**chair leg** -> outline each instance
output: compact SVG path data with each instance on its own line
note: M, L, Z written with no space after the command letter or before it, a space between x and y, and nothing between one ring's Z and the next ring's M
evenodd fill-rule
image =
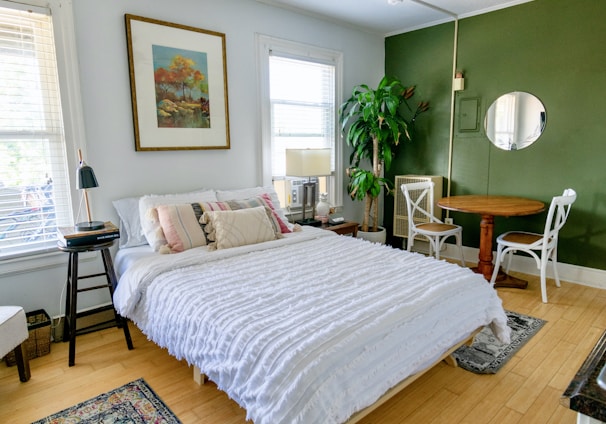
M561 287L560 282L557 266L557 248L558 247L554 248L551 255L550 256L553 268L554 278L555 283L557 287Z
M456 234L455 237L457 246L458 246L460 254L461 264L464 267L466 267L466 263L465 262L463 248L462 243L462 239L461 234Z
M494 268L493 273L491 277L490 284L494 287L501 263L503 254L503 250L502 246L498 246L497 251L496 257L494 263Z
M551 260L552 264L554 276L554 279L556 287L561 287L559 276L557 268L557 261Z
M29 380L31 376L29 360L25 347L25 343L21 343L20 345L16 347L13 351L14 352L17 366L20 380L21 382L25 382Z
M545 258L541 260L540 269L540 282L541 288L542 302L544 303L548 303L547 297L546 282L546 276L547 258Z
M438 261L440 258L440 247L439 238L437 237L431 237L429 238L430 242L430 256L434 256ZM431 251L434 250L435 254Z
M513 250L509 250L507 254L508 256L508 260L505 272L508 273L510 269L513 256L513 254L517 251Z

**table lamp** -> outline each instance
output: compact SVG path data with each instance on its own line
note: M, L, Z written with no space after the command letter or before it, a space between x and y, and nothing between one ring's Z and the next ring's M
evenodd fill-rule
M317 183L311 181L311 177L326 176L331 175L331 149L286 149L286 175L294 177L305 177L309 179L303 186L302 219L295 222L301 225L321 226L321 221L314 219L315 214L316 194L316 187ZM311 218L306 218L306 207L309 199L312 210Z
M98 183L92 168L85 163L82 157L81 151L79 148L78 153L80 163L77 172L77 183L78 189L83 190L83 195L85 202L88 221L77 223L75 227L77 231L89 231L98 230L104 228L104 223L101 221L92 221L90 210L87 192L88 189L98 187Z

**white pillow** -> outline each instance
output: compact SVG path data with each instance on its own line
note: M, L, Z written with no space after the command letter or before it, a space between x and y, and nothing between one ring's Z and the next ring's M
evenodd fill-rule
M259 243L276 239L282 236L280 233L276 233L275 229L269 218L265 206L228 211L213 211L205 212L201 220L206 224L205 230L208 234L208 238L213 241L208 245L210 250L219 249L223 249L240 246Z
M113 201L112 203L117 212L120 219L120 230L119 247L122 248L134 247L147 244L147 241L142 232L139 211L139 201L140 197L131 197Z
M216 201L217 199L214 191L210 190L198 191L185 193L161 195L147 195L140 198L139 203L139 213L143 233L148 243L154 251L159 251L160 247L166 245L167 241L163 233L157 213L156 207L160 205L186 203L190 204L208 201Z
M277 193L272 185L268 186L229 190L217 190L216 194L218 201L241 200L261 195L265 193L269 194L272 202L275 208L275 211L278 216L288 228L292 231L295 226L289 222L284 210L281 206Z

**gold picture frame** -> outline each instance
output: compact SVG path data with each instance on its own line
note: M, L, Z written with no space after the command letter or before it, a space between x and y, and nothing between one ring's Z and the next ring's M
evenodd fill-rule
M230 149L225 34L129 14L125 14L133 119L136 151Z

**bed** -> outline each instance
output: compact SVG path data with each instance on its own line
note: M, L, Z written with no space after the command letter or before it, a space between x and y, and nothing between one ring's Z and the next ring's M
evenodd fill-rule
M219 230L215 235L215 247L210 243L186 249L175 254L164 254L148 245L124 246L118 251L115 262L120 282L113 298L117 311L134 322L151 340L179 359L184 359L198 369L247 411L247 418L258 424L273 423L341 423L356 419L382 401L390 392L424 372L487 324L501 341L509 341L507 319L497 294L480 275L454 264L310 227L285 233L274 239L224 248L219 248ZM251 212L224 213L231 218ZM232 222L226 227L232 231L236 225Z

